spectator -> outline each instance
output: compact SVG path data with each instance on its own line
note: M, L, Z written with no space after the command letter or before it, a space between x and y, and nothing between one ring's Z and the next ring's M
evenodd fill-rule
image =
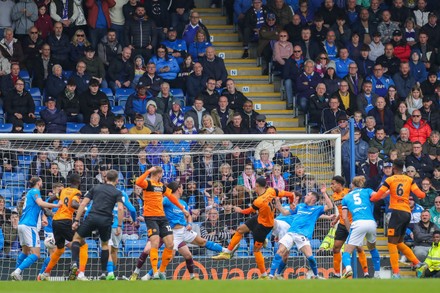
M372 116L375 118L376 124L377 126L382 127L385 131L387 135L393 135L395 131L395 125L393 117L393 112L387 107L386 106L385 99L382 97L377 97L375 107L368 112L368 116Z
M214 123L212 116L209 114L205 114L202 118L202 128L200 131L201 134L222 134L224 133L222 129L218 127L215 126Z
M41 111L40 114L42 119L46 125L46 129L47 133L66 133L67 116L62 109L56 109L56 99L51 96L47 96L46 106L47 108Z
M208 30L204 24L200 21L200 16L198 12L194 10L192 10L189 18L189 22L185 27L182 35L182 39L186 42L188 48L190 44L194 41L197 31L200 29L204 30L207 37L207 40L210 40L210 36Z
M28 31L34 24L34 23L38 18L38 8L34 1L28 0L21 0L15 4L12 10L11 14L11 18L13 22L13 26L17 37L19 40L23 40L25 38ZM23 60L19 60L20 62Z
M209 113L204 107L204 101L201 97L197 97L194 102L192 108L185 113L185 121L187 117L189 117L193 118L194 126L198 132L202 127L202 118L204 114L209 114Z
M269 4L269 9L275 14L279 24L283 27L289 23L292 19L294 12L293 14L293 9L283 0L276 0Z
M319 44L319 42L323 42L325 40L329 30L327 27L324 27L324 21L321 15L315 15L313 20L313 24L311 26L311 30L312 38L316 40Z
M15 89L11 90L8 94L6 99L4 103L4 109L6 116L6 121L15 125L19 120L23 123L35 123L35 104L33 99L29 92L24 89L25 85L24 80L18 77L15 84Z
M417 198L416 202L424 209L428 209L434 206L435 198L436 198L438 194L436 190L433 187L429 178L424 178L421 183L421 187L420 189L426 194L425 198L421 199Z
M187 1L189 0L173 0L169 9L169 11L171 14L171 26L176 29L178 35L180 36L183 34L184 28L189 18L189 14L194 7L195 9L195 5L193 0ZM192 22L195 22L195 18L194 21Z
M69 149L67 147L63 147L61 153L60 151L57 157L53 162L53 163L57 164L59 172L63 178L67 178L68 173L73 169L74 169L74 161L71 157L69 153Z
M256 123L256 118L259 113L254 110L253 109L253 103L251 100L247 100L243 105L243 107L241 113L242 114L241 116L243 119L243 125L249 130L255 127Z
M145 127L146 125L150 129L152 133L161 134L165 133L164 132L164 127L162 115L156 113L157 110L157 106L154 100L148 100L146 108L147 112L143 114L145 122Z
M373 25L373 23L371 19L370 18L370 14L368 9L366 8L361 8L359 11L359 16L355 23L354 23L352 27L354 31L359 33L360 41L362 43L368 46L372 41L373 37L373 35L376 31L377 27L377 25Z
M324 76L323 81L323 82L326 86L327 90L327 92L332 93L334 93L339 90L340 83L342 82L342 79L337 76L336 73L336 66L334 62L330 61L327 67L327 71Z
M118 41L116 31L112 29L109 29L106 36L102 38L97 47L98 57L101 59L107 69L111 63L116 60L118 55L122 53L122 44ZM127 24L130 19L126 18Z
M292 18L291 22L288 23L284 28L286 31L289 37L289 41L293 44L294 44L300 41L301 37L301 31L304 26L301 22L301 16L295 13Z
M317 128L320 129L322 128L321 122L321 115L323 110L328 107L329 103L329 96L326 92L326 87L324 83L319 83L316 87L316 92L310 96L310 105L308 113L309 113L309 120L314 123L317 123Z
M184 59L187 54L188 49L185 41L179 38L178 40L177 35L176 27L171 26L168 30L167 35L167 39L162 42L162 44L166 46L168 54L171 54L177 60L179 64L183 64L182 63ZM200 31L203 32L203 36L205 37L205 42L211 43L207 40L203 30ZM198 34L197 37L197 41L199 37L199 35ZM178 35L181 36L181 34Z
M178 127L182 127L184 122L184 114L181 108L181 102L179 99L173 98L172 101L171 106L169 110L163 114L164 126L164 130L166 134L170 134L173 133L177 126Z
M358 68L358 73L361 77L365 78L373 73L374 62L370 59L369 55L371 50L369 46L365 44L362 44L360 50L360 54L359 58L355 61Z
M295 173L296 167L297 165L301 164L301 162L299 158L291 153L290 147L284 143L276 153L273 159L275 165L276 164L282 167L283 178L289 183L289 187L288 190L292 189L291 183L293 183L291 181Z
M421 218L420 222L414 225L413 233L414 241L414 246L413 250L415 255L419 260L424 261L431 247L432 242L431 241L434 231L440 231L440 228L434 223L430 221L431 216L429 210L424 210L421 215Z
M369 147L368 151L367 160L363 163L361 165L358 171L357 175L363 175L369 182L369 180L373 181L379 178L383 175L383 160L379 158L379 151L377 148L373 147Z
M410 67L408 62L402 62L399 67L399 72L395 74L394 73L393 80L396 86L397 92L397 93L400 97L404 97L408 96L412 88L416 85L416 81L414 77L410 75ZM409 102L407 100L407 103L409 107L409 111L411 114L411 107Z
M388 76L384 75L384 69L382 65L378 63L375 63L373 71L373 75L370 76L366 79L371 81L373 86L373 92L379 96L385 96L387 93L388 88L392 85L394 85L394 81Z
M246 164L244 167L244 171L242 172L238 178L237 183L239 185L243 185L248 191L252 191L254 190L257 176L254 169L252 164Z
M440 196L436 196L438 197L435 197L434 206L432 206L429 210L431 217L431 221L438 226L440 225Z
M393 148L394 148L394 144L389 136L388 138L385 129L381 126L377 126L379 127L376 127L375 137L370 140L369 142L369 146L371 147L375 147L379 152L379 157L382 159L388 159L388 155Z
M288 32L284 30L279 33L279 39L275 44L274 43L272 60L274 61L274 66L275 70L282 72L287 59L293 54L293 48L292 43L288 41L290 36L286 33Z
M190 116L189 116L184 119L184 125L182 126L183 132L183 134L198 134L198 132L195 126L194 119Z
M416 42L418 35L418 29L415 26L415 20L411 17L410 17L405 21L403 31L403 37L406 41L409 46L412 46L417 43Z
M69 62L70 42L69 37L63 33L63 24L60 22L55 22L53 28L53 32L49 35L47 40L51 50L51 53L55 63L61 64L65 68L69 68Z
M369 44L370 50L369 59L374 62L376 62L377 58L383 54L385 49L384 45L381 41L381 36L382 36L380 32L377 31L373 33L373 39L371 43Z
M393 44L394 48L394 55L398 58L399 58L401 62L408 62L410 57L411 49L409 45L407 44L406 39L403 39L402 32L400 29L393 31L393 36L391 42Z
M431 70L429 69L434 69L434 65L436 57L436 53L434 45L433 45L429 42L429 37L427 32L423 30L422 29L419 33L418 38L418 42L412 46L412 50L420 50L421 54L421 59L420 57L421 62L423 62L427 71Z
M93 113L92 115L91 113L89 124L84 125L80 130L79 132L83 134L99 134L100 132L101 127L100 126L100 117L98 113Z
M309 7L308 1L304 0L300 0L299 7L300 8L295 11L295 15L299 15L301 22L302 27L311 25L314 17L314 7Z
M321 116L322 126L324 131L328 131L331 130L337 126L337 122L336 120L341 114L345 114L345 111L340 109L339 107L340 105L339 98L335 97L331 97L329 101L329 107L324 109L323 110Z
M426 177L430 178L432 177L432 173L434 169L433 164L429 156L422 153L422 143L421 143L417 141L413 143L413 148L412 153L407 156L405 160L405 165L408 166L413 166L418 174L419 174L421 178L425 178Z
M50 168L50 162L48 158L48 154L47 151L39 151L33 158L29 168L30 174L32 176L43 176L46 171L46 170Z
M400 130L400 135L395 145L395 148L398 152L398 159L401 160L405 160L407 155L411 154L412 150L412 144L410 140L409 142L409 131L407 128L403 127Z
M204 73L203 68L203 66L198 62L196 62L193 67L194 71L194 72L189 75L186 82L187 96L187 102L188 106L193 104L196 97L198 97L203 88L205 87L208 76Z
M268 70L269 62L272 60L274 43L279 39L279 34L283 27L276 23L277 19L274 13L268 13L266 16L265 21L259 31L258 43L257 50L257 56L262 57L264 62L263 67L263 74L267 74Z
M360 168L361 164L365 162L367 158L367 156L369 145L368 143L361 139L361 131L359 128L355 128L354 133L355 160L355 169ZM343 173L346 179L350 177L350 157L351 159L350 142L346 140L342 145L342 152L341 150L342 157Z
M335 61L336 69L336 73L339 78L344 78L349 72L349 65L355 62L352 59L348 58L349 54L348 49L345 47L339 49L339 58L336 58Z
M235 112L233 115L232 121L228 124L224 131L226 135L227 134L249 134L249 129L243 121L242 114L238 113L240 112Z
M167 54L167 48L163 45L159 45L156 51L156 55L151 58L150 62L155 64L159 76L165 81L169 83L171 87L175 87L180 88L181 86L178 79L176 79L180 69L176 59L172 56Z
M74 122L81 123L84 118L80 110L80 101L78 96L76 93L76 84L73 78L69 78L66 85L65 89L58 97L58 108L66 114L67 118L67 122Z
M428 154L431 160L435 160L437 157L437 151L440 150L440 144L439 139L440 141L440 135L439 131L435 130L433 130L430 135L430 136L423 145L423 149L422 150L423 154Z
M88 10L87 26L89 26L90 36L91 43L92 47L96 49L99 41L106 35L107 31L111 26L111 22L109 9L114 7L116 5L116 1L112 0L89 0L85 3Z
M306 27L304 27L301 32L301 39L298 44L301 48L304 59L308 59L315 60L318 56L323 50L320 44L311 38L311 32L310 28Z
M310 97L314 92L316 87L321 81L321 77L317 74L315 74L314 69L314 62L310 60L304 61L304 72L298 76L296 83L296 87L298 100L298 104L300 108L304 113L308 112L310 101Z
M293 54L287 59L282 73L282 77L284 81L284 86L286 91L287 99L287 110L293 110L293 97L297 94L296 82L299 76L302 74L304 66L304 60L302 54L302 48L298 45L293 46Z
M315 62L315 72L317 72L320 76L322 79L326 73L327 69L327 67L329 64L330 60L328 57L327 53L324 52L323 51Z
M90 115L93 113L97 113L99 109L100 101L105 99L108 103L108 97L103 92L99 91L99 81L95 79L91 79L89 86L89 90L81 94L79 97L81 113L83 114L84 119L84 123L88 123L90 120Z
M146 67L146 71L143 75L139 80L139 82L142 82L146 87L148 93L153 96L157 96L160 91L160 85L161 85L163 81L162 77L159 76L156 70L156 64L149 62Z
M383 10L382 13L382 20L379 24L377 28L378 32L380 32L381 36L381 42L385 44L386 43L387 43L392 40L391 39L392 34L394 31L399 29L399 23L396 22L391 20L391 14L389 10Z
M217 175L218 169L218 160L213 153L213 149L211 145L207 144L202 151L203 152L199 159L195 164L195 170L194 175L196 180L199 184L200 188L208 188L213 187L214 179Z
M212 207L211 209L207 210L206 215L206 221L201 224L200 229L201 237L208 240L208 241L212 241L217 243L223 246L227 245L229 240L231 236L229 230L225 230L225 226L220 223L219 218L219 213L216 207ZM208 255L211 251L206 250Z
M67 68L71 68L84 56L85 48L89 46L90 46L90 42L87 39L84 31L80 29L78 29L75 33L69 46L69 58L70 66ZM95 0L90 0L93 1Z
M225 86L225 83L228 75L226 69L223 59L217 56L214 48L209 46L206 50L206 55L201 58L200 62L203 68L203 71L207 76L215 78L216 84L216 88L220 89Z
M372 82L368 80L367 80L363 82L362 87L362 92L358 94L356 98L357 104L357 110L361 112L363 116L367 116L367 113L374 108L374 104L375 106L377 101L378 95L372 93Z
M132 87L135 88L140 79L147 71L147 69L145 65L145 61L141 55L139 55L134 57L134 78L131 84Z
M376 60L376 64L381 64L383 68L384 73L392 77L395 73L399 72L399 67L401 62L399 58L397 58L394 54L394 47L392 43L388 43L386 44L385 45L385 53L377 58Z
M428 44L433 45L431 46L435 47L439 44L440 40L440 27L437 23L438 18L435 12L430 12L428 16L428 23L423 26L422 26L421 30L426 32L428 36Z
M318 8L316 14L318 14L322 16L324 20L324 24L326 27L330 27L336 23L336 20L338 16L344 14L344 13L339 7L335 5L335 1L333 0L325 0L322 4L320 8Z
M14 37L14 33L12 29L13 28L7 28L5 29L4 30L4 37L0 42L0 51L2 56L7 59L11 63L15 63L19 62L20 63L24 61L24 55L23 50L21 44L21 42L15 38ZM22 0L25 1L29 1L27 0Z
M232 121L233 113L234 115L234 110L229 108L228 98L227 97L223 95L219 97L218 106L211 111L211 115L214 121L214 125L219 128L221 129L225 129L228 124Z
M163 115L164 113L168 113L172 106L173 96L171 92L170 91L170 86L167 82L163 82L161 85L161 90L157 96L157 97L153 99L156 103L158 108L157 111L158 114Z
M119 88L131 88L131 82L134 77L134 70L132 61L130 59L132 50L128 47L125 47L122 52L121 56L120 56L110 64L108 71L108 77L109 87L115 92Z
M349 64L348 70L349 70L348 74L344 77L344 80L348 82L350 92L352 92L356 97L360 92L364 81L363 77L358 74L358 68L357 64L353 62L354 63Z
M82 94L88 90L89 86L89 84L92 78L90 74L86 72L87 67L85 62L83 61L79 61L76 65L76 70L71 74L70 79L71 77L74 81L76 85L76 90L77 94Z
M340 104L340 108L345 111L348 115L352 115L356 110L356 96L349 90L349 86L347 81L343 80L344 81L341 81L339 86L339 90L333 93L333 96L337 97L339 100Z
M268 13L271 13L270 9L267 6L263 5L261 0L253 0L252 5L245 13L243 18L239 20L238 25L242 35L243 47L244 51L243 52L242 59L246 59L249 58L249 43L252 42L258 41L259 35L259 31L263 25Z
M67 83L66 79L63 75L63 71L62 67L58 64L56 64L52 67L52 71L50 75L48 75L46 84L45 89L45 95L46 97L51 96L56 98L60 97L59 96L64 90Z
M82 194L85 194L89 188L90 189L93 185L93 181L92 174L88 171L85 169L84 162L82 159L77 159L74 164L74 170L71 170L67 176L67 180L69 180L71 174L76 174L80 175L81 179L80 190Z
M422 117L423 120L427 121L431 128L432 129L440 129L440 116L439 109L435 108L434 104L433 106L433 101L428 97L423 97L422 102L423 100L423 107L421 108L420 109Z
M51 74L53 66L56 64L55 59L51 53L51 47L47 44L43 44L40 49L41 51L38 56L33 59L32 60L33 72L32 87L38 87L41 91L45 88L47 77Z
M409 64L410 64L410 75L414 77L414 78L419 84L425 81L427 78L428 73L424 64L421 60L421 53L419 49L413 49L411 53Z
M101 100L100 103L98 114L100 117L100 125L101 129L103 128L107 128L109 129L113 127L115 118L115 114L110 111L110 105L108 100Z
M80 60L84 62L86 66L86 72L93 78L98 80L102 88L106 88L108 87L107 83L105 79L106 74L105 71L104 64L99 57L95 55L95 49L91 46L89 46L84 49L84 52L85 56L80 58Z
M211 42L206 38L206 34L204 30L200 29L196 32L196 37L194 41L190 44L188 48L188 52L192 57L194 61L197 61L204 56L205 56L206 50L207 48L212 46ZM185 44L185 48L186 48L186 44L182 39L182 43Z
M216 81L214 77L208 77L205 88L205 90L201 92L198 96L203 99L206 110L210 113L218 104L219 99L220 95L216 89Z
M129 132L131 134L139 134L143 135L147 134L151 134L151 132L150 128L145 125L145 120L144 116L140 114L136 114L135 117L134 122L135 126L130 129ZM145 140L138 140L139 148L143 149L147 146L149 142Z
M255 126L251 128L250 132L253 134L265 134L267 131L266 116L262 114L260 114L256 116L256 124Z
M410 140L413 142L419 141L422 145L430 135L431 133L431 128L427 122L425 120L421 119L421 114L420 110L414 110L412 114L410 119L408 119L408 120L404 126L405 127L409 129L410 133Z
M35 26L33 26L28 30L28 34L24 39L22 45L23 52L24 54L24 58L23 56L25 66L28 70L32 69L35 61L40 55L41 48L44 42L42 38L40 38L38 30Z
M234 80L230 78L229 77L226 81L226 87L227 88L222 91L221 96L225 96L228 98L229 108L235 111L238 111L242 109L244 104L248 99L247 98L242 92L237 90L235 84Z
M365 119L365 127L361 129L362 135L362 139L367 142L368 142L375 136L376 126L376 121L374 117L372 116L367 116Z

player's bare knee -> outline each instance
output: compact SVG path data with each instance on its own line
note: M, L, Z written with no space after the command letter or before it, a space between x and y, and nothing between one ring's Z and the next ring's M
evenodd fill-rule
M367 241L367 246L369 250L375 249L376 248L376 244L375 243L371 243Z
M207 240L203 238L199 237L197 237L194 241L196 245L197 245L201 247L205 247L207 243Z
M109 247L108 242L102 242L101 245L102 249L105 250L109 250Z
M254 251L256 252L260 251L264 244L265 243L261 242L255 241L254 246Z

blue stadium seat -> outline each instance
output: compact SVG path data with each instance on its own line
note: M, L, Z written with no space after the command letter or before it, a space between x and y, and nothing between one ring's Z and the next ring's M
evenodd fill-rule
M9 133L11 132L13 128L13 124L11 123L4 123L0 124L0 133Z
M117 104L118 105L122 105L119 102L121 98L125 97L126 98L135 92L135 90L131 88L118 88L120 89L116 89L115 93L115 97Z
M111 108L111 111L116 115L124 115L124 110L123 106L115 106Z
M5 115L3 109L3 107L0 107L0 123L5 123Z
M66 127L66 133L78 133L81 128L86 124L82 123L67 122Z
M32 133L36 127L34 123L29 123L31 124L24 123L24 127L23 129L24 133Z
M10 190L11 193L13 197L14 202L15 202L19 201L22 197L24 193L26 190L24 186L19 187L15 186L16 187L13 186L5 188L9 190Z
M193 106L186 106L182 108L182 110L184 114L189 111L192 107Z
M319 249L320 245L321 245L321 241L318 239L312 239L310 242L312 249L315 250Z
M129 130L136 125L129 123L128 123L126 124L125 125L128 130Z
M31 84L31 79L28 71L26 70L20 70L19 75L22 78L25 83L25 89L28 90L30 88Z
M115 98L111 89L109 88L100 88L100 91L104 93L105 93L109 100L110 104L111 107L115 106Z
M185 98L184 93L182 89L175 88L171 88L170 91L173 96L173 97L178 98Z
M62 75L63 73L63 77L66 79L70 79L69 78L72 74L74 72L67 70L63 70Z
M38 117L36 118L40 118L40 112L45 109L47 108L44 106L36 106L35 109L35 115Z
M88 246L88 250L89 252L93 252L97 254L99 254L99 246L96 240L90 238L86 238L85 241L86 242Z
M32 155L20 155L16 158L18 159L19 167L25 167L25 168L29 167L31 163L33 158Z
M147 242L145 239L141 239L137 240L126 240L125 245L125 252L128 253L132 252L138 254L142 252Z
M21 186L25 186L26 182L26 177L24 173L20 172L7 172L3 173L2 181L2 185L5 186L9 187L16 186L16 187Z
M138 233L141 239L142 239L146 238L147 234L147 227L145 223L143 222L141 222L139 227L138 229Z
M13 195L9 189L0 189L0 194L3 198L4 196L5 201L12 201L13 199Z

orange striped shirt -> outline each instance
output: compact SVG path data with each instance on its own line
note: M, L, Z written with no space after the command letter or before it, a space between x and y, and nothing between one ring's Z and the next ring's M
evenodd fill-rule
M76 210L70 205L72 205L72 201L76 200L79 204L81 193L79 189L68 187L67 188L63 188L60 195L59 201L63 203L58 209L54 216L53 215L53 220L71 220L73 219L73 215Z
M275 197L293 197L293 193L291 192L274 189L269 187L263 194L253 201L251 208L256 211L258 210L258 223L266 227L274 227L275 207Z
M345 196L345 195L349 193L351 191L347 188L342 188L344 189L340 192L334 192L333 195L333 199L334 203L338 209L339 213L339 220L340 224L345 225L342 215L342 200ZM352 216L350 212L348 212L348 217L351 224L352 221Z

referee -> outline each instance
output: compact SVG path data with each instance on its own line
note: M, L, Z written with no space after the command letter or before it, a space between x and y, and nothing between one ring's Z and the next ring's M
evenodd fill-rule
M72 230L76 231L71 245L72 255L72 262L69 275L69 280L75 280L78 267L78 263L80 246L84 244L86 237L90 237L93 231L98 230L100 237L102 249L101 258L101 269L103 274L106 274L107 266L109 255L109 249L108 242L111 235L113 219L113 210L117 202L118 214L118 226L115 234L116 236L120 234L124 214L122 198L122 193L114 187L118 184L118 172L115 170L108 170L106 183L96 185L87 192L79 207L75 218L72 225ZM86 207L93 200L88 216L83 223L79 226L80 219Z

